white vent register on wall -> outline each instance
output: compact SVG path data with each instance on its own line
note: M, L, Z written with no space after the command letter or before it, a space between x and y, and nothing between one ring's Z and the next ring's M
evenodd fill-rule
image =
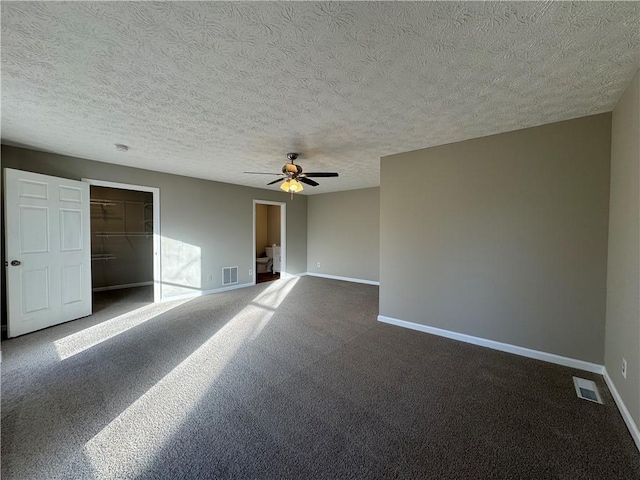
M238 283L238 266L232 267L223 267L222 272L222 281L223 285L229 285Z

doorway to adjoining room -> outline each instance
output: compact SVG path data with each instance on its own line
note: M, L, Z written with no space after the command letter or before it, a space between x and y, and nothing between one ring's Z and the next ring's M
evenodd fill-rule
M262 283L280 279L283 268L283 236L282 209L281 204L255 201L254 206L255 219L254 228L255 262L255 275L256 283Z

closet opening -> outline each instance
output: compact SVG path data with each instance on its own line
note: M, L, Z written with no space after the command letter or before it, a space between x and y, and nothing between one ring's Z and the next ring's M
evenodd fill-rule
M115 302L138 303L151 303L160 301L159 262L159 190L155 188L85 179L90 185L91 276L95 310Z

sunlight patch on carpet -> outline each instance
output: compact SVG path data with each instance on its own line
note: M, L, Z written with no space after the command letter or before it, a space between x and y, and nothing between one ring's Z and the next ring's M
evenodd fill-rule
M274 282L204 343L121 413L85 444L84 452L98 475L110 478L128 478L143 474L156 455L178 430L180 426L243 344L247 342L268 323L275 311L290 292L299 278Z
M135 327L141 324L157 317L189 301L189 299L170 302L150 304L118 316L114 318L62 338L54 342L54 346L57 354L60 360L64 360L102 343Z
M280 280L278 288L271 289L269 288L256 297L251 303L254 305L274 310L279 307L282 302L291 291L299 279L299 277L295 277L287 280ZM255 329L249 340L254 340L259 335L271 318L271 315L265 317Z

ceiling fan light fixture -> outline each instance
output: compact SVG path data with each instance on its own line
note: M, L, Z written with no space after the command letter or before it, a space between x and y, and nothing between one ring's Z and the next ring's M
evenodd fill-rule
M304 191L303 183L315 187L320 184L309 177L339 177L338 173L334 172L319 172L303 173L302 167L294 163L298 157L298 153L287 153L287 158L289 161L282 168L281 173L255 172L243 172L247 174L275 175L281 178L267 183L268 186L280 183L280 189L291 195L292 200L294 193L298 193Z
M296 180L292 180L291 183L289 190L290 191L297 193L302 191L303 189L303 184Z
M280 187L282 190L288 193L297 193L303 190L303 187L301 183L294 179L289 179L291 180L286 180Z

